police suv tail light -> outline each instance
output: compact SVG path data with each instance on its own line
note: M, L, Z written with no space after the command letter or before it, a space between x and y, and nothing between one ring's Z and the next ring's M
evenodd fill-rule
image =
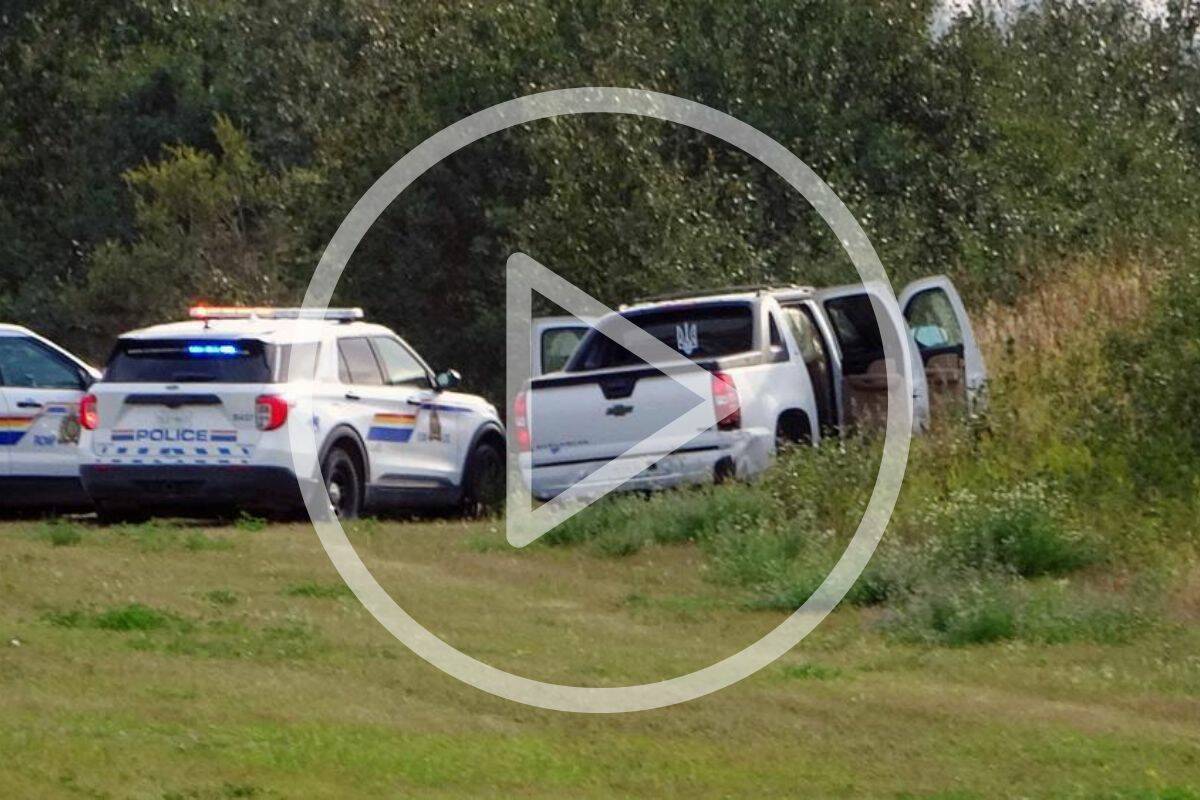
M519 452L529 452L531 448L531 435L528 423L527 395L525 391L521 391L516 396L514 402L514 422L517 438Z
M256 398L255 415L256 427L260 430L266 431L278 429L286 423L288 416L288 403L284 398L276 395L261 395Z
M96 396L92 394L88 394L81 399L79 410L79 421L82 428L88 430L95 430L99 424L99 416L97 408L97 400Z
M733 430L741 427L741 419L740 398L735 384L731 376L723 372L713 372L711 379L711 384L715 415L718 429L723 430Z

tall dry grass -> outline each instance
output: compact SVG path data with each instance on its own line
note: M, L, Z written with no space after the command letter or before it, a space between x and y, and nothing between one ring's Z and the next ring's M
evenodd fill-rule
M1028 357L1046 362L1098 342L1107 334L1128 326L1146 313L1164 274L1163 268L1147 260L1088 257L1065 263L1045 281L1030 288L1013 303L988 302L980 313L973 315L976 334L990 368L1003 369L1005 364Z

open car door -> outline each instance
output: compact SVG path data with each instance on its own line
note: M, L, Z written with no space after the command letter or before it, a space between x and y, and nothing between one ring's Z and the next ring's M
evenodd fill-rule
M816 302L827 317L834 336L835 372L841 408L841 423L845 428L881 429L886 421L889 385L900 378L887 365L878 318L887 318L875 308L884 308L887 302L882 294L860 283L819 289L814 294ZM910 339L908 372L912 375L913 395L914 431L924 430L928 422L929 413L928 394L919 354L907 329L894 331L894 335L908 335Z
M532 322L531 361L531 376L536 377L562 369L584 336L591 329L588 324L572 316L534 318Z
M982 402L986 378L986 371L982 355L975 338L970 320L959 294L950 279L942 274L917 280L905 287L898 297L900 307L907 321L922 358L930 400L931 414L935 417L954 408L970 409Z

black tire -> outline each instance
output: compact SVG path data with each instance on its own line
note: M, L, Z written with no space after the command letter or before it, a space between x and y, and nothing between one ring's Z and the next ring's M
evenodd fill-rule
M361 513L363 501L363 477L357 461L344 447L334 446L327 454L322 464L322 474L333 510L337 517L344 520L357 518Z
M812 446L811 426L806 415L790 413L781 416L777 423L776 432L776 443L777 451L782 451L797 445Z
M731 482L736 479L736 467L732 458L726 457L719 460L714 467L714 485L723 485Z
M505 493L505 469L503 452L492 442L482 442L477 444L468 461L465 470L463 485L463 492L460 504L462 516L470 518L477 518L490 515L499 511L503 504Z

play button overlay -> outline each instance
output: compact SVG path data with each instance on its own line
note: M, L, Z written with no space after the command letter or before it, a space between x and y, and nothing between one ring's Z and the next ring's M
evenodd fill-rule
M593 320L598 332L616 341L648 365L670 365L670 371L662 373L695 401L681 409L679 415L588 475L585 483L578 482L536 507L531 495L533 456L518 447L516 424L508 424L508 499L505 534L510 545L523 548L575 514L651 468L715 424L716 420L709 397L695 392L686 381L691 377L693 385L708 386L709 373L689 358L660 341L524 253L514 253L506 264L506 359L508 396L515 398L518 392L525 391L526 419L535 421L539 394L535 386L530 388L530 332L532 325L532 294L538 293L581 320ZM529 431L535 443L537 434L531 425Z
M464 683L509 700L546 709L585 713L617 713L653 709L693 700L736 683L762 669L796 646L842 599L866 566L888 523L902 484L912 430L912 376L908 373L907 340L884 337L885 358L899 367L901 380L889 381L887 422L880 471L855 535L825 580L799 608L755 643L700 670L657 682L617 687L590 687L549 683L506 672L457 650L417 622L377 582L348 539L338 519L327 514L329 499L319 479L314 492L308 487L319 474L315 433L309 426L288 426L295 474L308 477L303 497L315 530L331 561L360 602L386 629L421 658ZM351 209L327 246L307 290L303 307L326 310L352 253L376 219L412 183L446 157L491 134L537 120L580 114L629 114L684 125L719 138L754 157L794 188L824 220L846 251L863 283L895 305L895 297L878 257L862 229L834 192L801 160L769 136L727 114L686 99L650 91L609 87L587 87L544 92L506 101L465 118L432 135L389 168ZM533 542L561 510L541 517L534 513L506 533L514 544ZM518 254L506 265L534 279L548 278L567 283L529 258ZM582 291L571 299L585 301L572 307L607 313ZM510 372L506 380L509 409L522 383ZM298 415L311 414L312 396L294 397ZM521 360L528 371L528 335L522 340ZM487 617L488 625L503 625L503 620ZM880 320L881 330L893 321ZM529 297L528 283L520 294Z

